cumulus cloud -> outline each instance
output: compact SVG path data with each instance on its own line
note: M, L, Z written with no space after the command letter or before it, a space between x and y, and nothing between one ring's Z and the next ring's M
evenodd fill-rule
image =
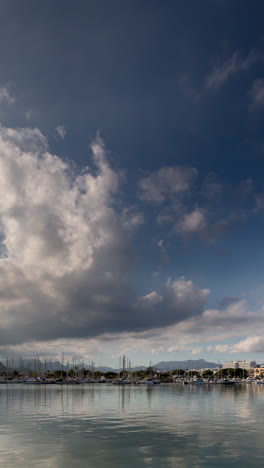
M250 336L243 340L242 340L231 347L230 351L233 352L248 352L252 353L259 352L264 352L264 337L255 335L254 336Z
M245 299L237 298L233 297L231 301L227 301L225 308L218 309L214 308L207 308L202 313L192 317L186 316L183 320L168 328L160 331L159 336L159 346L166 346L168 352L184 351L188 350L192 352L209 352L213 351L226 352L236 352L234 347L224 342L241 338L245 338L252 335L257 328L260 336L263 330L263 309L251 309ZM217 342L222 344L214 345L211 344ZM199 342L199 347L193 345Z
M149 321L149 324L155 323L159 321L160 326L166 326L191 317L199 315L203 312L204 306L208 299L210 293L210 289L198 289L192 281L183 278L172 280L169 278L159 293L153 291L140 299L140 308L142 312L142 320ZM152 324L151 326L147 328L152 328Z
M176 231L184 234L185 233L192 233L199 232L205 229L206 225L206 219L205 214L203 210L197 208L191 212L187 214L177 223L176 227Z
M36 153L36 158L40 153L44 153L48 148L48 143L46 137L41 133L39 129L35 128L24 128L16 129L12 128L0 127L1 149L3 152L3 158L1 154L1 160L4 161L7 157L5 153L9 152L11 153L13 149L17 151ZM16 157L18 154L16 152Z
M61 125L60 125L56 127L56 130L59 136L64 140L65 137L67 132L66 133L66 129L65 126Z
M233 75L239 72L249 70L250 66L262 58L262 55L253 50L249 53L247 57L243 58L236 52L227 60L222 64L215 67L211 73L207 76L206 81L206 87L209 89L214 89L218 88L222 85Z
M137 210L136 207L131 206L129 207L125 207L122 211L122 215L123 226L128 230L133 230L139 226L140 225L144 223L144 213Z
M159 295L156 291L152 291L154 292L149 293L141 298L143 304L147 307L152 307L156 305L161 303L163 299L163 297Z
M161 203L166 200L167 197L171 197L184 192L188 191L193 181L198 173L197 169L192 167L183 167L178 166L174 167L164 167L159 170L140 180L139 183L140 194L139 195L142 200L155 203Z
M235 354L246 353L263 352L263 309L257 309L251 310L248 303L245 300L232 298L232 301L223 309L207 309L199 315L190 317L187 314L183 320L173 325L139 334L139 336L134 338L140 348L140 342L144 341L145 348L152 352L159 352L159 349L164 348L164 352L172 353L185 352L193 354L220 353ZM241 340L234 344L229 343L237 340ZM258 335L254 334L256 329L258 330Z
M37 129L18 129L0 128L0 226L1 252L5 252L0 261L0 312L1 328L0 337L2 345L14 345L34 340L46 342L63 338L93 337L107 332L138 331L169 325L185 318L201 313L210 291L198 289L191 281L184 280L168 281L160 291L153 291L139 299L129 284L127 273L133 268L134 260L131 229L142 223L142 217L135 210L124 207L120 209L120 185L122 177L109 166L103 141L98 136L91 146L94 168L78 172L75 167L49 152L47 138Z
M253 335L254 336L249 336L242 340L232 345L228 344L218 344L214 346L203 346L199 348L192 348L192 354L196 354L204 352L210 352L215 351L219 353L232 353L230 354L237 353L237 354L244 353L264 353L264 340L263 336Z
M233 296L226 296L228 297L224 297L220 302L220 307L224 307L223 308L230 306L231 304L239 302L241 299L241 297Z
M9 90L5 87L1 87L0 90L0 103L2 102L6 102L8 104L13 104L15 102L15 98L10 94Z
M97 140L92 144L93 157L98 172L94 175L88 172L74 176L69 165L59 158L47 152L47 140L37 129L8 129L2 128L0 134L0 197L0 222L4 248L7 254L0 264L1 284L2 325L16 335L15 329L20 327L21 339L32 338L35 332L38 336L71 333L71 327L80 328L89 315L91 322L95 321L96 305L102 309L112 288L122 296L122 292L116 277L129 267L132 257L127 240L123 232L122 223L112 206L114 196L119 186L119 176L108 166L102 141ZM110 302L113 308L114 297ZM111 274L107 273L111 267Z
M233 302L224 309L220 309L212 308L205 310L202 314L197 320L196 325L193 321L192 328L204 328L207 332L210 330L223 330L227 329L232 326L239 325L243 324L244 326L251 322L259 319L259 312L251 311L248 306L247 301L243 299L240 299L234 302Z

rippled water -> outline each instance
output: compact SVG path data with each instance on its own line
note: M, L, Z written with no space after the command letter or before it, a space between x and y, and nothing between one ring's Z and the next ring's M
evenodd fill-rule
M0 466L28 468L35 467L47 468L142 467L170 467L174 468L197 467L263 467L263 440L264 386L249 385L223 386L200 386L175 384L150 387L142 386L124 386L98 385L68 386L0 385Z

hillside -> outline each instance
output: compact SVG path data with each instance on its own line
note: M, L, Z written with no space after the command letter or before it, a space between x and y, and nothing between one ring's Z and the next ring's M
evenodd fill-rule
M195 369L212 368L221 367L221 365L213 362L209 362L204 360L205 359L198 359L200 360L196 360L174 361L162 361L153 365L156 369L163 371L170 371L176 369Z

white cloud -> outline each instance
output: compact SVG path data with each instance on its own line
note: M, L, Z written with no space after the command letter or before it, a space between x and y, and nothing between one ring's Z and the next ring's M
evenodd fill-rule
M3 152L3 156L1 158L4 164L8 157L6 153L10 153L11 160L15 160L16 157L19 162L19 155L23 156L20 152L30 152L35 153L35 160L43 152L47 151L48 147L48 143L46 137L41 133L39 129L35 128L22 128L16 129L12 128L0 127L1 148ZM34 154L32 154L32 159L34 159ZM22 157L21 162L25 160Z
M162 290L162 295L154 291L142 297L141 300L145 304L153 306L162 303L163 307L170 308L173 310L182 309L183 317L193 313L195 314L195 310L201 310L201 309L207 300L210 293L210 289L198 289L191 280L186 280L183 278L177 279L173 281L169 278Z
M149 345L152 349L156 349L155 343L158 339L159 346L164 346L168 353L181 352L189 352L193 354L202 354L214 352L230 354L246 352L264 352L263 343L264 326L263 323L263 309L257 310L250 310L249 306L245 300L238 299L223 309L207 309L203 312L193 317L184 316L183 320L169 327L157 330L157 335L152 336L149 331ZM237 344L230 344L230 341L235 341L241 339ZM259 335L254 334L257 328Z
M262 336L253 335L246 338L246 339L242 340L234 345L230 348L230 351L234 353L245 352L253 353L258 352L264 352L264 337Z
M132 206L130 207L125 207L122 211L121 215L124 228L128 230L129 231L133 230L139 226L140 225L144 223L144 213L142 212L138 212L136 208Z
M198 348L193 348L191 352L192 352L193 355L196 355L201 353L202 351L203 353L204 348L202 347Z
M8 253L8 263L15 259L30 278L49 273L56 277L62 277L65 273L91 267L93 260L93 249L103 244L107 234L101 231L104 227L99 225L102 216L106 214L105 198L117 189L118 182L117 177L110 169L105 167L104 160L98 162L99 176L94 178L86 174L72 181L67 173L69 167L61 159L48 153L33 153L38 145L39 152L47 148L45 137L37 130L26 129L20 130L1 129L1 172L0 176L1 186L0 190L1 198L0 214L5 236L4 243ZM25 146L29 147L30 151L26 153ZM89 211L87 205L90 201Z
M146 305L148 308L149 306L151 307L161 303L163 299L163 297L159 295L156 291L154 291L146 295L141 298L141 302L142 300L145 306Z
M130 255L127 241L122 231L122 222L111 206L113 198L119 187L119 176L108 166L102 141L96 140L92 146L97 172L94 176L88 172L75 176L71 175L71 167L59 158L47 152L47 140L37 129L12 129L0 128L0 218L3 244L8 256L0 261L1 282L0 302L2 306L1 315L2 324L11 329L14 323L18 329L21 323L24 332L30 338L34 332L30 328L48 333L49 319L51 330L56 324L57 330L67 327L72 322L80 325L81 318L75 309L75 320L71 313L79 301L79 309L83 306L82 316L85 320L87 304L81 304L86 283L93 284L100 269L101 284L114 282L105 276L110 263L112 268L113 277L128 267ZM104 293L97 291L97 305L105 300L110 291ZM119 259L112 263L115 254Z
M168 347L167 351L170 353L172 353L185 350L187 349L182 345L175 345L177 346L172 346Z
M222 85L233 75L239 72L249 70L250 66L262 58L262 55L253 50L249 53L247 57L241 58L238 52L236 52L227 60L223 64L216 66L212 72L207 76L206 81L206 87L210 89L218 88Z
M66 130L65 126L61 125L60 125L56 127L56 130L59 136L64 140L65 137L67 133Z
M197 348L193 348L192 351L193 354L197 354L203 352L210 352L215 351L219 353L237 354L246 353L264 353L264 340L263 336L253 335L254 336L249 336L242 340L232 345L228 344L218 344L214 346L210 346Z
M157 355L165 351L165 348L162 346L160 346L160 347L152 349L151 352L154 356L155 355L157 354Z
M159 203L165 201L167 197L171 197L184 192L188 191L194 179L198 173L197 169L190 167L183 167L178 166L174 167L164 167L139 181L140 194L139 195L142 200L150 202Z
M127 275L134 263L134 256L128 231L142 223L142 217L136 210L124 207L119 199L120 177L109 165L103 141L98 136L91 146L95 171L87 169L78 173L69 164L49 152L47 138L37 129L18 129L0 128L0 224L2 243L1 250L7 253L0 260L0 300L1 344L14 346L34 340L48 343L60 339L92 337L108 333L146 330L150 328L163 327L201 313L209 294L209 290L199 289L190 281L182 279L168 282L159 292L153 291L140 299L130 287Z
M229 345L225 344L219 344L221 345L217 345L216 344L215 349L217 352L226 353L230 352L231 348Z
M259 80L255 80L253 84L250 92L251 102L251 108L254 109L264 106L264 79L257 79Z
M248 335L250 329L258 326L262 326L262 315L263 311L257 310L250 310L248 303L245 299L239 299L223 309L211 308L204 310L204 312L198 316L185 321L177 325L179 331L190 336L203 336L207 340L209 336L211 341L227 340L236 336L244 336Z
M1 87L0 90L0 103L2 102L6 102L8 104L14 104L15 100L16 99L12 96L11 95L9 91L6 87Z
M201 231L206 228L206 219L205 214L203 210L197 208L191 212L187 214L178 222L176 226L176 230L177 232L186 233L193 233Z
M204 304L207 300L210 293L210 289L205 289L199 290L191 280L187 280L184 278L180 278L173 281L169 278L166 284L165 290L165 294L170 297L171 296L180 303L184 303L187 298L189 303L196 302L198 308L199 307L199 303Z

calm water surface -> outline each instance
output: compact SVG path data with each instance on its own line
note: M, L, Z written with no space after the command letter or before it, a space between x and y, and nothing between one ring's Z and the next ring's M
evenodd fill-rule
M163 467L181 468L192 467L259 467L264 465L263 435L264 431L264 386L251 385L221 386L200 386L175 384L150 387L143 386L129 386L101 385L66 386L0 385L0 467L44 468Z

